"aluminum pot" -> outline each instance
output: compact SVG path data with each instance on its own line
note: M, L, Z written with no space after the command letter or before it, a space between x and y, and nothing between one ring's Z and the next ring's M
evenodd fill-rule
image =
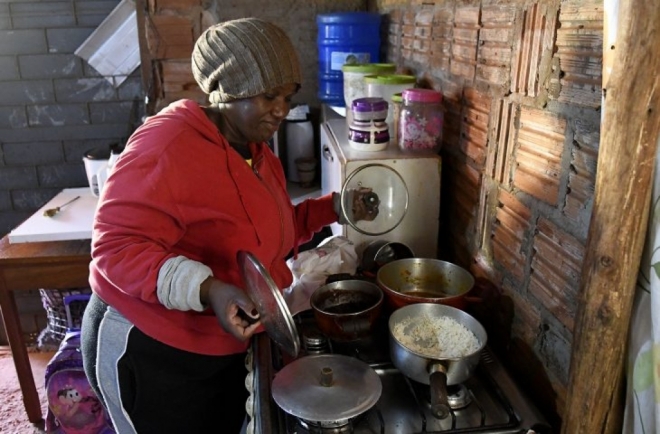
M354 279L350 280L341 280L323 285L316 289L310 298L310 302L316 322L320 330L331 339L338 341L350 341L359 339L370 335L381 313L384 297L382 290L376 284L363 280Z
M419 303L403 307L395 311L390 317L388 322L390 355L393 365L406 376L418 382L430 385L432 414L436 417L442 419L449 415L449 406L447 394L447 386L459 384L467 380L473 373L479 362L481 352L487 341L487 334L482 325L474 318L462 310L445 305L428 303ZM420 353L406 347L400 340L401 335L397 335L394 331L396 326L404 321L415 321L426 316L432 318L449 317L465 327L475 335L479 343L478 349L462 357L449 358Z
M429 258L408 258L393 261L383 265L376 274L376 281L384 292L388 304L392 310L414 303L434 303L448 305L461 309L465 309L470 301L479 301L468 296L474 286L475 280L471 273L463 268L450 262Z

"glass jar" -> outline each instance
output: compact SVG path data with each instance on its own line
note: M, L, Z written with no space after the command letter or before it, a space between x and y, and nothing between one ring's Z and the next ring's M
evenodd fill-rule
M442 93L429 89L418 89L407 89L402 92L402 103L399 120L398 140L401 150L429 150L440 151L442 144L442 133L444 118L444 111L442 107Z

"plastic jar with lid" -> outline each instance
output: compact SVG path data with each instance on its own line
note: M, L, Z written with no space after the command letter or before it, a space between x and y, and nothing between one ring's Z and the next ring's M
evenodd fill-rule
M440 151L442 144L442 133L444 118L444 111L442 107L442 93L429 89L407 89L402 92L402 104L399 119L398 141L401 150L429 150Z
M388 110L388 103L383 98L373 97L366 97L364 98L359 98L354 100L351 105L351 111L353 115L353 119L356 121L371 121L384 122L387 116Z
M353 100L369 96L367 93L366 85L364 79L365 76L377 74L381 75L394 74L396 68L396 64L386 63L368 63L366 64L346 64L342 66L344 93L344 98L347 109L347 121L350 125L351 119L351 115L350 110Z
M361 151L371 152L384 150L388 145L390 140L389 129L385 119L387 115L388 107L388 103L381 98L359 98L354 100L351 106L352 120L349 124L349 144L351 148Z
M403 75L399 74L385 75L369 75L364 77L368 97L380 97L389 103L393 102L391 99L393 94L403 92L403 90L416 87L416 77L412 75ZM394 117L392 104L390 105L386 121L391 130L393 130Z
M402 93L396 93L392 95L391 100L390 108L392 112L392 123L390 128L391 136L391 140L398 140L399 135L398 133L399 129L400 115L401 108L403 101L402 97Z

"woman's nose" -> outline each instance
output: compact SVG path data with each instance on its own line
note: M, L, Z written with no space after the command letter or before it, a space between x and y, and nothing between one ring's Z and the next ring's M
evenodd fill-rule
M283 98L275 98L273 106L272 111L274 115L280 118L285 118L288 114L290 110L290 103Z

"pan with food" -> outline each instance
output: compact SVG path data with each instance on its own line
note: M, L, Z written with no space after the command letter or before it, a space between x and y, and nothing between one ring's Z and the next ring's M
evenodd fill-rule
M447 394L447 386L459 384L467 380L473 373L479 362L481 350L485 347L487 340L486 331L477 320L462 310L447 305L428 303L416 303L397 309L390 317L388 323L390 347L390 356L395 367L410 379L430 386L431 398L431 410L434 416L441 419L447 417L450 411Z

